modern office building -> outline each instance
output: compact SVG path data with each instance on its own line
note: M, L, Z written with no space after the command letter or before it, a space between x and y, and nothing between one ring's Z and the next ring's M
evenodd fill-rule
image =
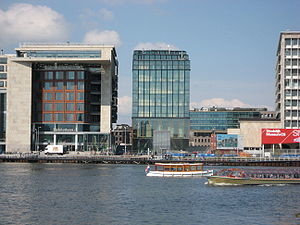
M300 128L300 62L300 32L294 32L288 31L286 32L282 32L280 36L277 53L276 76L276 90L275 94L276 100L276 108L277 116L281 121L281 128Z
M207 149L211 147L211 137L212 133L221 134L226 134L228 129L240 128L240 119L267 119L274 119L275 112L267 111L267 108L221 108L214 107L210 108L206 108L196 109L190 110L190 147L202 147L203 149Z
M8 56L4 55L0 55L0 153L4 152L5 151L6 141L6 108L7 82L7 61Z
M91 150L99 151L110 148L109 138L112 126L117 121L117 98L118 64L116 52L114 46L74 44L24 44L16 49L16 57L9 58L8 65L7 112L6 152L29 152L35 150L42 150L47 144L62 145L69 151L87 151Z
M133 98L132 121L134 133L133 142L133 150L140 152L149 149L159 153L164 150L177 150L184 149L188 146L189 134L189 111L190 89L190 62L188 54L184 51L156 50L135 50L133 54L133 66L132 70L133 74L132 84L133 88Z

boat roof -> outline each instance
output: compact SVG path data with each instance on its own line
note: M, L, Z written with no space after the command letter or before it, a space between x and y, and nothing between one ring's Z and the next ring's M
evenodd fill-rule
M245 168L247 169L241 168L232 168L228 169L224 169L219 171L237 171L244 172L248 174L255 174L259 173L268 174L275 174L273 173L282 174L300 174L300 168L269 168L251 169Z
M156 166L203 166L203 163L155 163Z

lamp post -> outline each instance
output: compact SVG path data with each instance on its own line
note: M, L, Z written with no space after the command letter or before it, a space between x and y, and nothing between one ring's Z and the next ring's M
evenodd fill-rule
M39 131L41 127L38 127L37 130L37 151L39 151Z
M126 145L127 145L126 140L126 125L125 128L125 156L127 152Z

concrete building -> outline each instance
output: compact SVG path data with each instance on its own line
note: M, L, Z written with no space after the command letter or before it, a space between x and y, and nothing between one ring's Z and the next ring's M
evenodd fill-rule
M133 99L132 122L134 131L133 144L134 151L147 151L148 148L160 154L164 150L179 150L188 148L189 134L189 113L190 91L190 62L188 54L184 51L158 50L136 50L133 54L133 66L132 70L133 74L133 94L132 92Z
M75 44L22 44L16 51L16 57L10 58L8 62L7 93L7 113L6 152L28 152L42 149L49 144L55 144L64 145L67 150L72 151L79 150L84 151L93 150L98 151L110 148L109 135L113 124L117 119L117 98L118 64L116 52L113 46Z
M253 155L259 156L262 152L261 131L264 128L281 128L281 121L277 119L240 119L240 128L236 129L228 129L228 134L232 134L239 135L240 137L241 144L243 148L244 151Z
M276 90L275 94L276 104L276 110L277 116L281 121L281 128L300 128L300 62L300 32L286 31L288 32L282 32L280 36L277 53L276 76Z

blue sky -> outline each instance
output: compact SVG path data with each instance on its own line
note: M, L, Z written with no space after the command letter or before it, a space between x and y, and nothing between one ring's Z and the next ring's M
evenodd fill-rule
M276 53L280 31L300 31L300 0L294 0L139 0L29 0L25 1L13 0L0 0L0 48L4 49L5 53L12 53L14 48L21 42L83 42L111 44L116 44L119 61L119 90L120 114L118 123L130 123L131 107L131 69L132 53L135 48L164 48L169 45L173 48L187 51L191 60L191 108L196 107L220 106L229 107L267 107L272 110L274 106L274 90Z

